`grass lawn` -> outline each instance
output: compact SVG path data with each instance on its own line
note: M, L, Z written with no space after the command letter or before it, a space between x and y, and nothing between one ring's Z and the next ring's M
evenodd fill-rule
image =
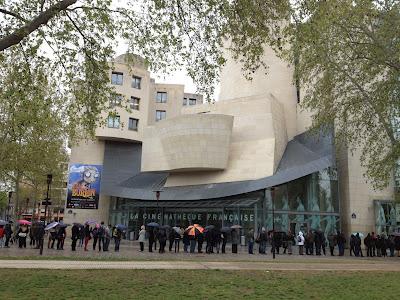
M208 270L50 270L0 269L0 299L138 299L236 299L240 298L259 299L397 299L400 294L399 273L377 272L274 272L258 271L230 271Z

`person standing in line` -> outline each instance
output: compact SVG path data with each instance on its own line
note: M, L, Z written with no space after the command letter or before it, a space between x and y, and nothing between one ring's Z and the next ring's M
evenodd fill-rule
M157 236L159 243L159 253L165 253L165 249L167 238L167 234L164 228L161 228L158 233L158 236Z
M372 257L372 253L371 240L371 236L369 232L366 237L364 239L364 244L367 249L367 257Z
M254 243L254 229L252 228L251 227L247 234L248 246L248 254L255 254L253 253Z
M71 229L71 237L72 241L71 245L72 251L76 251L76 247L77 241L79 238L79 226L77 224L73 224L72 228Z
M218 255L220 251L221 241L221 231L217 228L215 228L212 233L213 237L213 244L215 247L217 253Z
M305 239L302 232L300 231L298 234L297 238L297 242L299 247L299 255L304 255L304 247Z
M382 233L381 235L381 239L380 250L382 257L387 257L387 238L385 234L386 233Z
M183 233L183 239L182 239L184 247L184 252L187 253L189 248L190 248L190 239L188 234L185 230Z
M110 230L111 226L112 225L106 226L108 225L104 225L104 237L103 250L104 252L109 251L109 246L111 239L111 235L112 235Z
M114 235L115 245L115 252L119 252L120 244L122 237L122 232L118 227L117 229L115 237Z
M339 252L339 256L344 256L344 252L346 241L344 234L338 231L337 234L337 240Z
M84 239L85 237L84 244L84 251L88 251L87 247L88 245L88 243L91 238L91 231L89 225L90 224L86 224L83 231L84 231Z
M140 251L143 252L144 250L144 245L146 234L145 226L143 224L141 227L141 231L140 229L139 234L138 240L140 245Z
M179 252L181 236L181 230L179 227L179 232L174 230L172 230L174 234L174 249L175 253Z
M51 228L49 231L48 248L49 249L53 249L54 247L55 242L57 233L56 228Z
M9 248L9 243L12 236L13 231L12 230L11 224L6 224L5 227L5 248Z
M153 244L155 241L155 237L154 230L150 227L148 232L149 234L149 252L153 252Z
M29 233L29 230L27 226L20 226L20 227L17 234L19 241L19 248L26 248L26 239Z
M204 235L203 233L199 233L197 236L197 243L198 253L203 253L202 248L203 243L204 239Z
M97 244L98 240L98 228L96 227L94 227L91 232L93 240L93 251L97 250L96 249Z
M361 238L359 233L357 232L355 236L355 248L357 256L365 257L363 255L361 244L362 244L361 242Z
M286 236L286 242L287 250L289 255L292 255L292 251L294 236L292 232L290 231L292 230L288 230L288 232ZM286 248L285 251L284 253L286 253Z
M64 240L66 236L66 232L65 227L59 227L57 233L57 250L63 250Z
M372 257L375 257L376 255L376 249L377 237L373 231L371 234L371 239Z
M103 244L104 246L105 234L105 230L104 223L102 220L100 227L98 229L98 249L99 253L102 249L101 248Z
M187 234L190 241L190 253L195 253L196 245L196 237L193 235L188 235L187 231L186 234Z
M350 247L349 252L350 250L350 256L353 256L354 253L354 256L357 256L359 255L356 255L355 246L355 235L353 234L351 234L350 239Z
M79 247L82 247L84 244L85 235L84 230L84 228L81 224L79 227L79 235L78 233L79 241Z
M222 232L221 234L222 246L221 253L224 254L226 253L226 248L227 238L227 234L226 232Z
M259 248L259 253L262 254L267 254L266 249L268 238L268 234L265 227L262 227L261 232L259 238L260 243Z
M233 229L231 233L232 241L232 253L237 253L238 251L239 235L238 231L237 229Z
M169 252L171 252L174 244L175 238L175 230L171 228L170 228L168 233L169 247Z
M0 225L0 248L3 248L4 239L5 233L5 229L3 225Z
M336 235L333 233L331 233L328 237L328 243L330 250L330 252L331 256L335 256L334 253L334 248L335 248L337 244Z

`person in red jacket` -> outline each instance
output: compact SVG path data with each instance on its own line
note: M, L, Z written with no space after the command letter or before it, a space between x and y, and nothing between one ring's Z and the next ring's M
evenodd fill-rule
M4 247L3 246L3 241L5 233L5 230L3 225L0 225L0 248Z

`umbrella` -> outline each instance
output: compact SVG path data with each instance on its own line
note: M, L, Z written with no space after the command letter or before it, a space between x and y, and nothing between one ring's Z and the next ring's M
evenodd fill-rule
M80 224L82 223L74 222L73 225L80 227L84 227L84 225Z
M0 220L0 226L2 226L8 224L8 221Z
M123 231L127 229L127 226L126 226L122 224L118 224L117 223L116 228L122 230Z
M222 227L220 231L223 232L230 232L231 230L231 228L229 227Z
M152 227L157 227L161 226L157 223L155 222L151 222L149 223L145 226Z
M70 224L60 223L57 225L62 228L67 228L65 227L70 226Z
M243 227L239 225L235 225L231 226L231 229L242 229Z
M31 225L32 223L26 220L18 220L17 222L21 225Z
M178 227L176 226L172 228L178 233L182 232L180 231L182 230Z
M57 226L58 225L60 224L57 222L53 222L49 224L45 227L45 229L46 231L51 229Z
M213 229L216 227L213 225L209 225L204 228L207 230Z
M160 228L165 229L169 229L172 227L169 225L163 225L161 226L160 227Z
M90 225L95 224L98 222L92 219L87 219L89 220L86 220L85 224L89 224Z
M356 236L357 234L358 233L361 239L362 238L364 237L364 234L359 232L353 232L355 233L351 233Z
M197 224L196 224L189 226L186 230L187 234L190 236L195 236L200 234L204 232L204 228Z

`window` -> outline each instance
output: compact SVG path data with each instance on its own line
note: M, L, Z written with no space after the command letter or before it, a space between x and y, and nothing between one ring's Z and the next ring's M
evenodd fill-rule
M134 118L129 118L129 124L128 126L129 130L133 130L136 131L138 130L138 126L139 120Z
M110 98L110 107L120 106L122 102L123 98L123 96L121 95L115 95Z
M140 98L134 97L132 96L130 100L130 108L134 110L139 110L139 106Z
M165 92L157 92L156 101L158 103L166 103L167 101L167 93Z
M189 105L196 105L196 99L192 98L189 98Z
M132 82L131 84L132 88L141 89L141 77L136 76L132 76Z
M183 98L183 106L186 106L187 104L187 98Z
M156 113L156 121L162 120L166 118L166 111L162 110L157 110Z
M111 79L111 83L114 85L123 85L123 73L117 72L112 72Z
M108 128L119 128L120 122L120 116L109 116L108 119Z

